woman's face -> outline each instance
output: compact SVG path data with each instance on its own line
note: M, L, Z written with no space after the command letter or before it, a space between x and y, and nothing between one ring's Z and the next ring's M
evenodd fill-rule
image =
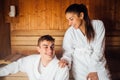
M76 13L72 12L67 12L66 15L66 19L68 20L69 26L73 26L76 30L77 29L82 25L82 23L83 18L82 17L77 15Z

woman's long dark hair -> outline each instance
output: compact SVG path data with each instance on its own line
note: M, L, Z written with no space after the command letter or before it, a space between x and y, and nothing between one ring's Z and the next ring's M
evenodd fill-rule
M69 12L73 12L77 14L79 17L80 15L80 13L83 12L84 14L84 19L86 23L85 24L85 31L87 38L89 42L94 39L95 35L95 32L91 23L91 21L88 15L88 11L85 5L83 4L72 4L66 9L65 14Z

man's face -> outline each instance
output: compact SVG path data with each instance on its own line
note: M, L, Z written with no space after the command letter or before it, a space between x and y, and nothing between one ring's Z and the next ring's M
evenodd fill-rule
M41 59L48 60L52 60L54 58L55 54L54 46L54 42L49 41L45 40L39 43L38 51L40 52L41 58Z

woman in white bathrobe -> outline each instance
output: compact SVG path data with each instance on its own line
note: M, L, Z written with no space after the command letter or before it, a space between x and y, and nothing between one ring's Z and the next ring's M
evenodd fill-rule
M106 69L106 61L104 56L105 42L105 30L103 22L99 20L90 20L86 6L83 4L71 4L66 10L65 12L67 20L68 20L70 26L68 30L66 32L64 36L63 45L64 52L63 57L62 57L60 62L59 63L60 66L63 67L68 64L70 68L71 64L72 64L72 70L73 76L75 80L110 80L108 72Z
M0 76L8 76L6 75L17 73L18 71L25 72L27 73L29 80L69 80L69 70L67 66L64 68L60 68L58 65L59 60L55 57L54 46L54 38L50 37L52 36L47 35L43 36L40 38L39 38L38 43L38 47L37 48L39 53L40 51L40 54L32 55L19 59L19 60L12 63L4 67L0 68Z

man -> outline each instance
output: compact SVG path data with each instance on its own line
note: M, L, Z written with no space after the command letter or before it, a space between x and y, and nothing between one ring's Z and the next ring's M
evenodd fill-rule
M69 78L69 68L68 70L67 66L64 68L60 68L58 64L59 60L56 58L55 53L54 46L55 46L54 42L55 44L55 39L53 38L49 35L45 35L41 37L38 40L38 44L37 49L40 54L41 55L35 54L37 55L31 55L20 59L15 62L12 63L4 67L0 68L0 76L5 76L11 74L19 72L17 71L25 72L27 73L29 80L68 80Z

